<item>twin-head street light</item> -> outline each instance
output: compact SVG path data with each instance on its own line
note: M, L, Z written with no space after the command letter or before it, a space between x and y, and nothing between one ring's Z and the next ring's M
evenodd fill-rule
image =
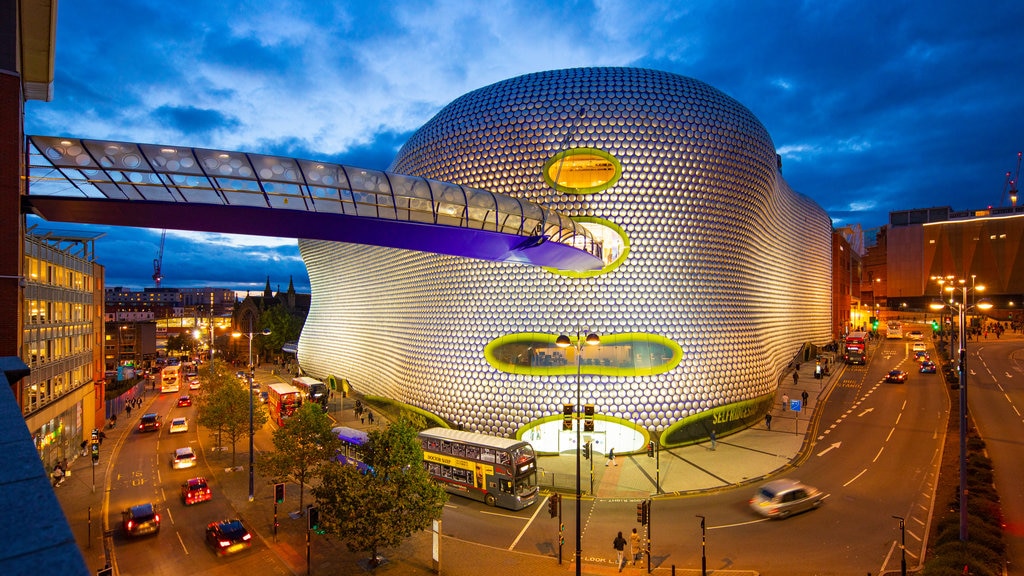
M559 335L556 340L556 345L561 348L573 347L575 351L575 359L577 371L576 388L576 398L574 424L576 428L576 560L575 567L577 576L581 576L581 559L582 551L581 528L581 438L582 420L580 416L581 404L581 359L582 351L585 345L600 345L600 337L596 334L588 334L584 337L582 332L577 330L575 343L567 335Z
M965 278L959 280L960 287L956 287L951 279L942 278L938 281L950 295L948 303L941 301L933 302L929 307L934 310L940 310L949 305L951 312L954 307L959 313L958 339L960 344L959 353L959 431L960 435L959 474L960 541L966 542L968 538L967 531L967 475L966 470L967 406L967 349L966 314L969 309L976 308L983 311L991 309L994 305L988 299L982 299L972 306L968 306L968 291L984 291L984 285L973 285L974 278L972 275L972 286L967 286ZM963 294L959 303L955 301L954 295L958 290Z
M245 333L236 332L231 335L234 337L246 336L249 341L249 369L248 373L249 415L249 492L248 498L250 502L254 501L254 407L253 390L254 368L252 353L252 344L253 338L256 334L267 336L272 333L268 328L258 333L252 332L251 320L250 322L250 331Z

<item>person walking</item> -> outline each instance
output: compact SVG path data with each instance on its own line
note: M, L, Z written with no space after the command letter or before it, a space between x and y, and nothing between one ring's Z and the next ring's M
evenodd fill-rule
M783 394L782 399L782 410L785 411L788 409L789 399L788 395Z
M798 371L794 371L793 376L793 380L794 386L796 386L798 382L799 377L799 373Z
M771 425L772 417L771 413L766 413L765 416L765 422L767 430L771 431Z
M616 538L613 542L613 546L616 551L617 557L617 563L618 571L621 572L623 568L624 552L626 541L623 536L621 531L619 531Z
M617 466L617 462L615 461L615 457L614 448L610 448L608 452L608 458L606 462L606 467L610 465Z
M804 390L801 395L802 399L801 411L803 411L805 408L808 402L809 396L808 391Z
M640 537L635 527L633 529L629 539L631 556L630 564L635 564L641 555Z
M716 433L714 429L711 429L710 434L711 450L714 451L716 450L716 446L717 440Z
M126 407L125 409L126 411L126 415L129 419L132 410L132 406L130 402Z

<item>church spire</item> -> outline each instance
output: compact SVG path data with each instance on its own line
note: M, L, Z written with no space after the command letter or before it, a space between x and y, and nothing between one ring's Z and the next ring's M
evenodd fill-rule
M273 296L269 279L269 274L267 277L264 293L264 297L267 298L272 298Z

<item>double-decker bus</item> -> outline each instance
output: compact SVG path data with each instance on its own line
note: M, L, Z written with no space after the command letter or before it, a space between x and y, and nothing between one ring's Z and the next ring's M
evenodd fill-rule
M903 328L901 323L897 321L892 321L887 323L886 328L886 339L903 339Z
M342 464L349 464L354 465L364 474L371 471L371 468L363 462L363 455L362 450L368 439L368 435L365 431L343 426L332 428L332 432L337 436L341 443L341 448L337 458Z
M292 385L302 392L304 400L316 403L326 412L328 410L329 392L326 384L314 378L306 376L302 376L293 378Z
M859 331L857 332L851 332L846 336L844 344L844 359L847 364L858 364L865 365L867 362L867 348L868 332Z
M272 383L267 388L267 405L271 421L276 423L279 426L283 426L286 420L293 415L302 403L302 395L300 391L292 385L285 383Z
M518 510L532 505L538 497L537 466L534 450L528 442L445 428L430 428L419 433L423 453L424 467L435 480L441 482L448 492L484 502L488 505Z
M182 374L182 369L181 365L171 365L163 368L160 375L161 393L175 392L179 391Z

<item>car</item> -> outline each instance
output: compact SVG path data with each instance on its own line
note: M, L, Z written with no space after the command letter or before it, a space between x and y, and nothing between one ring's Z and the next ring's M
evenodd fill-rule
M169 433L179 433L188 431L188 422L187 418L181 417L176 418L172 419L169 429Z
M134 537L150 534L155 534L159 532L161 520L152 503L144 503L130 507L122 512L122 526L124 531L127 536Z
M761 486L749 502L750 507L757 513L769 518L785 518L793 514L816 508L821 504L825 495L817 489L792 479L775 479Z
M138 428L139 432L151 432L159 430L160 426L159 416L155 413L146 413L140 418L140 422Z
M206 541L218 555L224 555L240 551L252 546L252 538L249 532L238 519L227 519L210 523L206 529Z
M183 395L178 398L177 405L179 407L188 407L192 406L192 398L188 395Z
M915 361L919 362L923 362L930 361L930 357L928 353L923 351L915 352Z
M921 331L915 330L908 333L909 338L913 340L922 340L923 338L923 334Z
M190 447L185 447L176 449L172 461L172 468L177 469L182 469L196 466L197 460L195 453Z
M239 380L245 380L247 377L246 373L243 371L237 371L235 375Z
M912 350L915 352L922 351L926 351L927 349L926 344L923 342L914 342L912 346Z
M923 362L922 362L919 369L920 373L929 373L933 374L937 372L937 366L933 361L928 360Z
M259 397L261 402L263 403L267 403L269 396L268 392L264 391L261 391Z
M885 382L890 383L904 383L907 378L907 373L901 370L894 369L887 374L885 378Z
M200 380L198 379L191 379L189 382L189 389L192 390L196 390L200 389L201 385Z
M212 496L211 491L205 478L203 477L197 477L186 480L181 486L181 496L183 502L186 506L210 500Z

